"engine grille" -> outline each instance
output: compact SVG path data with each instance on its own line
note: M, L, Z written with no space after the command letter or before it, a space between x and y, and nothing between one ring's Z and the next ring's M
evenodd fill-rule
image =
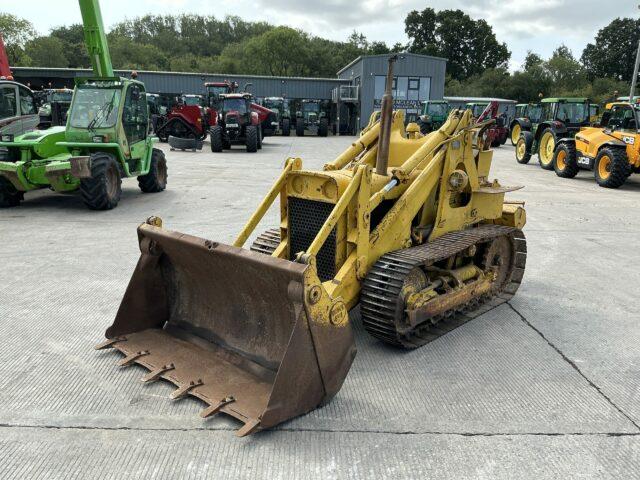
M288 197L288 212L290 244L290 260L293 260L298 252L307 250L333 209L335 204L304 199ZM334 228L320 250L316 258L318 274L321 281L331 280L336 274L336 229Z

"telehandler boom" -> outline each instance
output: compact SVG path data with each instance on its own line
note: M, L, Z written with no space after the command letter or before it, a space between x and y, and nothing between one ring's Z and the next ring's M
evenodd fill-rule
M526 258L524 207L518 202L504 202L505 193L520 187L506 187L489 178L492 152L481 139L492 121L477 125L471 122L471 112L454 110L441 128L423 137L414 123L405 130L403 112L392 112L391 82L387 83L381 114L349 148L319 171L304 170L300 158L288 158L283 171L231 246L165 229L160 218L152 217L138 228L141 255L114 321L106 332L107 340L95 348L113 347L125 355L119 365L139 364L149 370L143 381L164 379L178 386L170 397L194 396L205 402L204 419L221 411L245 423L237 433L240 437L273 426L324 404L340 390L356 352L348 312L359 303L365 329L377 338L403 348L416 348L511 298L522 281ZM249 250L242 248L277 197L280 201L280 226L259 236ZM388 67L392 79L393 56Z

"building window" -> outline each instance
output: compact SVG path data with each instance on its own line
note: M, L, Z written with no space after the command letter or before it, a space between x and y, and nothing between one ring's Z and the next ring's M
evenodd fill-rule
M420 79L418 78L410 78L409 81L409 87L408 85L409 90L419 90L420 83Z
M420 77L419 86L419 101L425 101L430 99L430 93L431 77Z
M394 88L394 97L399 100L407 100L408 82L408 77L398 77L395 79L396 88Z
M379 100L381 100L384 94L385 88L386 79L385 76L379 75L378 74L375 78L374 99Z

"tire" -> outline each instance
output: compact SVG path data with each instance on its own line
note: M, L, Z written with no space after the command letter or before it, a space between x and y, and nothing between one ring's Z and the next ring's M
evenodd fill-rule
M296 121L296 136L302 137L304 134L305 129L304 126L304 120L300 118L299 117Z
M282 120L282 135L285 136L290 136L291 129L290 120L287 118L286 118Z
M630 167L626 153L626 149L606 147L601 149L596 157L594 165L594 177L599 186L606 188L617 188L624 184L629 173Z
M149 172L145 175L137 177L138 181L139 187L143 193L156 193L165 190L168 177L166 159L164 154L161 150L153 148Z
M580 170L577 164L577 160L575 144L566 142L561 142L555 147L553 163L555 172L558 177L565 178L574 178Z
M323 137L327 137L328 135L328 128L329 128L327 119L323 118L324 119L320 119L318 130L318 136Z
M6 208L19 206L20 202L23 200L24 194L23 192L17 190L13 184L7 179L3 177L0 177L0 208Z
M214 125L210 131L210 141L211 151L215 153L222 152L224 147L222 126L218 125Z
M263 137L262 128L259 126L257 127L258 131L258 138L257 147L258 149L262 149Z
M251 125L246 127L246 131L245 133L246 137L245 141L246 145L246 151L250 153L257 152L258 148L258 131L256 126Z
M80 186L80 190L83 201L87 207L93 210L108 210L116 207L120 199L122 191L121 184L122 183L119 166L115 157L111 154L103 152L91 153L91 170L92 176L89 178L81 179Z
M556 139L553 131L549 128L545 128L540 137L538 148L538 155L540 167L545 170L554 170L554 155Z
M500 147L501 143L500 144L500 140L497 136L491 143L491 147L494 148Z
M510 135L511 143L514 147L516 145L521 133L522 133L522 127L517 123L512 126Z
M505 131L505 132L500 139L500 145L505 145L507 141L508 137L509 136L507 131Z
M515 153L516 161L520 164L527 164L531 157L531 149L533 141L533 135L529 132L522 132L516 144Z

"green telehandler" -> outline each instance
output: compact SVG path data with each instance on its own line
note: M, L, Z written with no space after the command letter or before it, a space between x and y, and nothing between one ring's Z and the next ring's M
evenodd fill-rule
M161 150L153 148L154 137L149 135L149 115L144 84L136 80L116 77L113 70L98 0L79 0L83 22L86 45L92 62L93 77L77 79L65 127L55 127L42 131L33 131L17 136L8 134L0 136L0 146L8 149L6 161L0 162L0 207L18 206L27 191L50 188L57 192L80 191L83 202L92 210L105 210L114 208L120 199L122 178L136 176L142 192L159 192L165 189L167 180L167 166L165 156Z

